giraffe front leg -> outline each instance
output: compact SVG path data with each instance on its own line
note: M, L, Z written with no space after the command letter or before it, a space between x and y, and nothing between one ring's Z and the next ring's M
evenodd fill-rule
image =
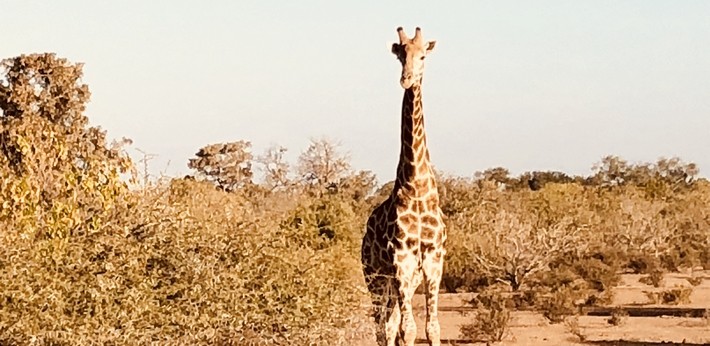
M402 265L398 270L399 292L399 308L401 312L401 322L399 330L400 332L401 345L413 346L416 339L417 330L412 307L412 301L416 288L415 284L417 280L421 281L421 277L418 276L416 265ZM416 264L416 259L412 256L412 263ZM402 262L408 263L406 260Z
M426 335L430 346L440 346L440 325L438 319L438 299L443 269L443 253L437 251L423 256L423 268L425 280L425 287L426 309L427 314L426 319Z
M397 287L398 285L397 280L391 279L388 282L388 286L386 292L386 301L384 306L383 306L385 314L384 324L383 328L381 328L384 333L384 339L380 345L394 346L397 345L399 327L401 323L401 313L397 291Z

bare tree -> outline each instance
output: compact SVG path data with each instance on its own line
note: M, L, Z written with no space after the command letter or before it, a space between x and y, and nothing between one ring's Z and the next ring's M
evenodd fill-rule
M625 159L624 160L617 156L610 155L605 157L598 163L593 166L593 170L595 173L593 177L600 185L607 186L611 186L622 185L628 182L630 177L630 172L632 168Z
M572 250L581 250L578 233L580 229L572 224L572 220L564 219L550 226L534 226L533 223L521 221L517 215L501 210L496 216L491 230L481 235L480 239L473 253L475 263L490 276L498 281L508 283L515 292L523 285L526 278L535 273L548 269L550 263L562 254Z
M348 156L340 151L340 144L332 141L326 138L311 139L311 143L307 149L300 155L297 170L299 175L307 185L324 189L331 187L336 186L340 179L349 174L351 170Z
M266 188L273 191L279 188L287 187L292 184L290 177L289 179L290 165L285 160L284 155L287 151L287 148L280 146L271 146L262 155L258 157L256 161L261 165L261 169L264 174L264 184Z

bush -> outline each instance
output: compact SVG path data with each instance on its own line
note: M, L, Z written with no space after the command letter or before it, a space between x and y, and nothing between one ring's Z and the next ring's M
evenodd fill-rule
M505 337L509 329L508 325L511 318L511 314L507 307L508 303L507 299L498 291L488 290L481 293L473 300L469 303L476 305L478 309L473 323L461 325L460 330L462 336L471 340L494 342L499 342Z
M644 292L649 299L652 304L665 304L669 305L690 304L691 302L690 297L694 288L690 287L677 286L673 288L661 291L650 291Z
M286 343L341 342L352 321L361 318L364 295L358 287L359 263L349 247L338 245L322 248L301 229L280 226L278 213L257 218L240 195L221 192L197 182L182 185L186 199L172 197L174 203L167 203L169 196L163 191L157 190L142 199L140 204L119 217L120 223L110 230L71 238L60 249L50 240L2 248L1 258L14 260L16 270L0 273L4 303L0 319L3 340L29 340L34 337L45 343L87 344L97 342L129 345L159 341L165 344L275 344Z
M541 299L539 302L538 310L542 311L543 316L548 319L552 323L560 323L564 321L566 317L577 314L579 308L578 301L585 296L578 288L571 286L567 287L563 287L552 292L551 296L547 299Z
M80 83L81 67L50 55L31 55L3 61L5 74L0 83L0 172L3 178L0 190L0 344L23 345L132 345L136 344L203 345L351 344L356 325L368 319L363 307L366 300L355 243L365 220L349 208L356 204L302 193L297 187L277 194L252 188L251 184L230 184L230 193L216 189L213 184L186 179L159 182L139 190L129 190L120 175L131 171L130 161L118 146L108 146L100 129L89 127L83 112L89 89ZM336 232L335 241L325 240L316 233L326 225ZM294 214L303 216L306 228L292 223Z
M615 307L617 308L612 309L610 318L607 320L607 324L608 323L615 326L619 326L624 324L628 318L629 315L628 312L623 309L619 307Z
M656 287L661 287L663 283L664 278L664 274L663 270L659 269L656 269L651 272L646 276L639 279L639 282Z

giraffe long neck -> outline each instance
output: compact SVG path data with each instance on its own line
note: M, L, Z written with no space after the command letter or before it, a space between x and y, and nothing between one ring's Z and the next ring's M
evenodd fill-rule
M397 179L395 185L396 189L401 188L406 192L413 194L425 193L428 188L431 188L431 180L432 176L431 171L429 153L426 142L422 104L421 85L415 84L404 92L402 107L401 140L401 149L399 162L397 170Z

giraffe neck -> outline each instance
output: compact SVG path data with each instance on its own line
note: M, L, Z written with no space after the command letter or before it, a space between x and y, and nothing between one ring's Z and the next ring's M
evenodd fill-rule
M432 185L431 179L432 175L428 149L426 143L421 95L421 88L420 84L415 84L404 92L402 108L401 139L401 149L399 162L397 170L397 179L395 185L395 190L400 190L400 187L405 193L418 194L424 194Z

